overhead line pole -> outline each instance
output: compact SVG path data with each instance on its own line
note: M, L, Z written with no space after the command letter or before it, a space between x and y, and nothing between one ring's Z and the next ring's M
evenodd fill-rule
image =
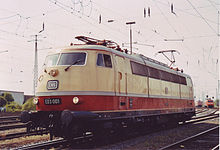
M35 51L34 66L34 72L33 87L33 92L35 96L36 94L36 90L38 78L38 50L37 46L38 42L37 44L38 40L38 36L40 36L36 34L35 36L34 34L35 40L34 38L35 44ZM44 21L43 23L42 30L39 31L39 33L43 32L44 30ZM28 42L30 42L29 40Z
M131 25L136 23L134 22L126 22L127 25L130 25L130 51L132 55L132 32Z
M36 89L38 77L38 59L37 46L37 42L38 40L37 39L38 35L35 35L35 56L34 71L34 79L33 83L34 81L33 86L33 90L35 96L36 93Z

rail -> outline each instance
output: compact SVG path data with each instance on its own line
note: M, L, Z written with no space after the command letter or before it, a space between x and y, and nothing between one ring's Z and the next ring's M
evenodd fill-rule
M219 126L215 126L217 127L214 127L205 131L201 132L197 134L186 138L177 142L171 144L159 149L160 150L164 150L173 148L181 144L191 140L192 142L192 140L197 138L201 136L209 133L215 130L219 129Z

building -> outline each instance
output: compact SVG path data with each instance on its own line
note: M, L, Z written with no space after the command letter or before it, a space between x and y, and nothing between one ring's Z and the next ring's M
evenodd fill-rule
M0 95L2 95L4 93L8 93L12 94L13 97L15 101L16 102L21 105L23 104L24 100L24 92L13 91L1 90L0 91Z

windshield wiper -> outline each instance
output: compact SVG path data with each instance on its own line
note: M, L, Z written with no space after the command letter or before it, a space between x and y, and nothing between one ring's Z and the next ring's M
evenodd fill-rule
M64 69L66 71L68 71L69 68L74 65L77 64L83 60L76 60L75 62Z

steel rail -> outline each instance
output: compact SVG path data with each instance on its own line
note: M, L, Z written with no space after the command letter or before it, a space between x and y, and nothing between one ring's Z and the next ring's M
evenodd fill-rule
M219 150L219 144L217 145L213 148L210 150Z
M208 113L209 111L213 111L213 112L209 113L212 114L218 111L218 109L204 109L198 112L196 112L196 116L197 114L206 113L207 112ZM213 110L214 110L214 111Z
M180 144L191 140L199 137L213 131L218 129L219 127L220 126L215 126L217 127L214 127L205 131L199 133L195 135L191 136L179 141L166 146L159 149L159 150L163 150L171 148Z
M33 144L29 145L27 145L20 147L14 149L19 150L23 150L38 149L47 149L51 147L54 147L58 145L58 146L62 144L64 144L70 142L70 141L67 140L62 138L58 138L60 139L56 139L49 141L38 143ZM87 136L83 136L77 137L71 140L71 142L77 142L75 141L81 140L92 137L94 135L85 135Z
M212 119L220 117L219 116L219 114L217 114L215 115L207 116L199 118L198 117L196 121L196 119L190 120L184 123L180 124L181 125L185 125L189 124L203 121ZM201 118L202 118L202 119L201 120Z
M0 125L7 124L20 123L22 121L18 120L11 120L7 121L2 121L1 120Z
M192 117L193 121L195 119L198 119L206 117L218 115L219 114L215 114L216 110L215 112L213 112L209 114L197 117Z
M4 117L0 117L0 120L9 120L10 119L11 120L16 119L20 119L20 116L6 116Z
M0 131L6 130L19 128L23 128L27 127L27 124L23 124L22 122L22 124L8 125L6 125L0 126Z
M60 139L56 139L49 141L38 143L36 143L31 145L27 145L20 147L14 149L17 150L24 150L37 149L41 149L51 147L57 145L63 144L64 143L68 141L62 138L58 138Z

